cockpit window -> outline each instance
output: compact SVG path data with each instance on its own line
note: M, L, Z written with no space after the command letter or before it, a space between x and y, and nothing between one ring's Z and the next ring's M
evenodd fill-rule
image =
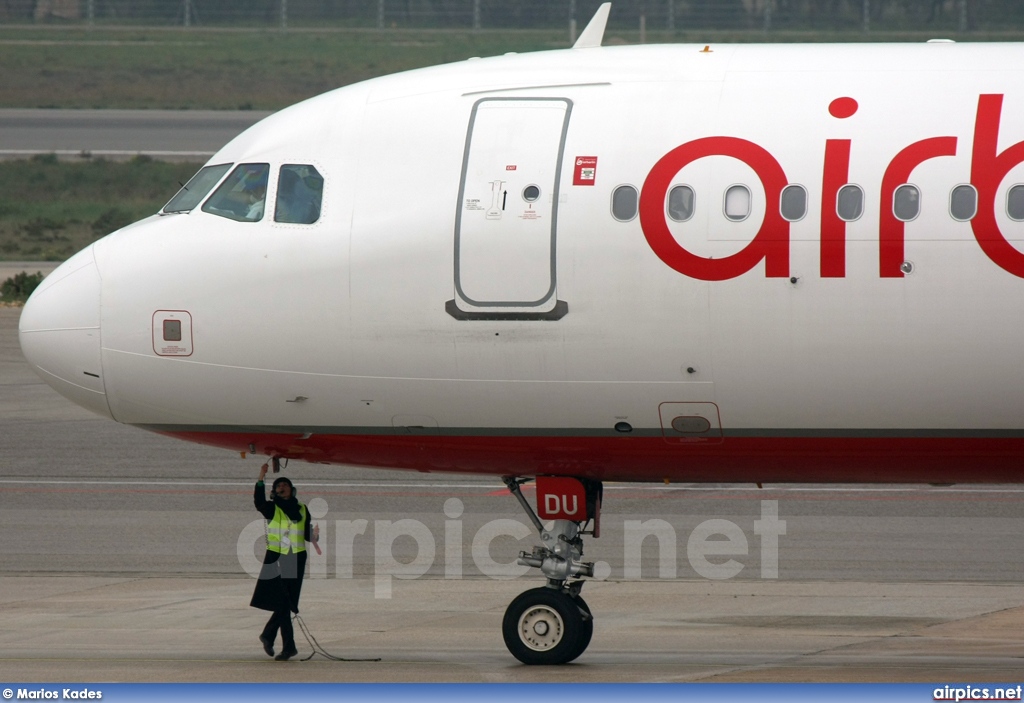
M162 209L162 213L179 213L188 212L195 208L216 184L232 165L230 163L204 167L185 184L171 200Z
M202 207L202 211L242 222L257 222L263 218L269 172L269 164L253 163L255 164L239 164Z
M324 179L312 165L285 165L280 168L274 222L297 224L313 224L320 218Z

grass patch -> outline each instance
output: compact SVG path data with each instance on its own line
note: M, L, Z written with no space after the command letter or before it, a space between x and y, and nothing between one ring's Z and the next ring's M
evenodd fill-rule
M104 30L0 29L0 65L4 66L0 107L35 108L95 108L236 109L275 110L335 88L377 76L413 68L514 51L531 51L568 46L567 38L556 32L474 33L470 32L334 31L329 32L233 31L171 29Z
M61 261L97 239L129 223L155 213L201 165L197 163L168 163L140 156L124 163L96 159L79 162L58 161L53 155L43 155L28 160L0 161L0 260L24 260Z
M271 29L228 30L201 28L150 28L0 27L0 64L3 68L3 89L0 93L0 108L127 108L275 110L335 88L386 74L480 56L563 48L570 44L566 31L548 30L356 30L350 29L282 31ZM1024 31L972 32L964 38L944 29L930 28L924 31L794 30L731 30L647 31L648 43L838 42L879 41L921 42L936 36L951 36L972 41L1020 40ZM610 28L604 40L607 45L639 43L639 33Z

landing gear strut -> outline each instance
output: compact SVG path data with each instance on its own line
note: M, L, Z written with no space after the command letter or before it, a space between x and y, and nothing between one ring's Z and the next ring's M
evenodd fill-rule
M504 476L503 481L522 506L538 531L543 544L528 552L521 552L518 563L540 569L547 579L547 585L526 591L513 600L506 611L502 626L503 638L510 653L525 664L565 664L579 657L589 645L593 632L593 618L589 607L579 594L584 582L580 580L570 581L574 577L593 576L593 563L582 562L584 526L593 520L594 528L589 534L599 536L599 515L602 487L599 482L564 477L538 477L537 505L543 517L555 520L552 529L548 531L522 494L519 486L526 481Z

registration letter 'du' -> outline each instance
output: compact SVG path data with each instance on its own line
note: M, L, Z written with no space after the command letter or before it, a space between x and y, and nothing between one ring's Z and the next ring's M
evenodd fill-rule
M578 510L578 500L576 495L569 496L565 495L560 496L552 494L548 494L544 496L545 506L544 512L548 514L557 513L565 513L572 517L577 516Z
M587 519L586 496L586 491L582 483L574 478L564 477L540 476L537 480L537 493L538 515L541 519L550 520L566 519L579 522Z

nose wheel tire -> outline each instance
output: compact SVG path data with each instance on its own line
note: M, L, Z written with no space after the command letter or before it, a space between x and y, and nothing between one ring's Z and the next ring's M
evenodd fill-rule
M577 652L566 661L572 661L582 654L588 646L591 640L593 633L593 618L589 607L581 596L576 596L574 601L577 606L582 612L583 621L579 640L577 644Z
M589 643L592 633L592 622L587 605L559 590L541 587L524 592L512 601L505 613L502 628L505 643L511 654L525 664L553 665L567 663L580 655Z

